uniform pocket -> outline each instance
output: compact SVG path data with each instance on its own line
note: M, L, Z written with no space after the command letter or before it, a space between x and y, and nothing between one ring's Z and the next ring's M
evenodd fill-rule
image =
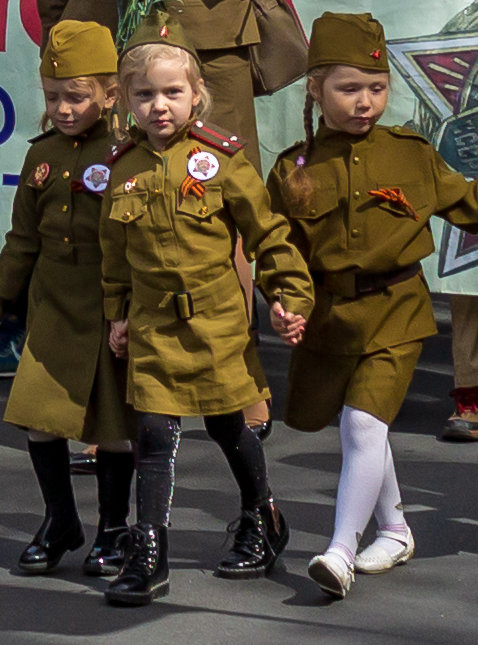
M337 208L338 204L337 190L335 186L329 186L317 189L316 189L312 195L307 209L303 209L295 211L291 209L290 213L290 217L294 219L318 219L325 216Z
M218 186L207 186L204 194L199 198L189 193L184 198L179 190L176 191L176 213L192 216L201 219L205 219L209 218L220 211L224 208L222 189Z
M112 204L109 218L126 224L137 220L146 214L148 211L149 196L147 191L143 191L141 192L114 194L112 194Z
M429 203L427 194L422 183L414 182L401 183L399 182L392 185L381 182L377 182L376 187L377 190L395 188L399 188L406 201L412 208L414 212L418 214L421 210L426 209ZM406 205L393 201L387 201L379 199L376 204L380 209L388 212L396 216L402 216L407 215L407 210Z

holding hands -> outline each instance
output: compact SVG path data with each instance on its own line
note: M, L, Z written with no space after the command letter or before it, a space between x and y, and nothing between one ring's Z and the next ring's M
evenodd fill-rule
M126 359L128 355L128 319L111 321L109 340L109 344L110 348L117 358L122 358Z
M274 302L270 309L270 319L272 327L279 335L286 344L293 346L302 341L306 323L305 318L301 315L285 311L280 302Z

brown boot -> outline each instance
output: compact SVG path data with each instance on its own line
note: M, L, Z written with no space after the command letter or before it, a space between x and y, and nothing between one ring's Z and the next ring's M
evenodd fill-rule
M478 441L478 387L468 387L466 388L456 388L450 394L455 400L455 410L451 417L447 420L442 433L441 438L447 441L463 442Z

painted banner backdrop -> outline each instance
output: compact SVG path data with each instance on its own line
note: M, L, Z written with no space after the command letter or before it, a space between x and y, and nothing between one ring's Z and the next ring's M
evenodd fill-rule
M382 120L384 124L407 124L426 135L440 151L449 164L471 179L478 176L478 0L401 0L398 4L374 0L295 0L295 4L308 34L314 19L326 10L341 12L370 12L384 24L392 67L392 89L389 106ZM40 27L35 0L0 0L0 245L9 226L12 200L25 152L28 146L27 139L38 134L43 105L38 72L38 47ZM432 291L478 294L478 235L465 234L433 217L432 225L437 251L423 262ZM256 99L264 171L266 175L280 150L303 138L302 113L306 82L300 81L270 97Z

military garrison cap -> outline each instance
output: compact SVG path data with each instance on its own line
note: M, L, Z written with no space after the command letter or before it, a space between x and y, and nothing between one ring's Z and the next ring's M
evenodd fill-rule
M51 78L69 78L105 74L115 74L117 70L117 55L110 29L92 21L85 22L73 20L62 20L51 29L48 42L42 57L40 68L40 75Z
M189 52L200 66L200 61L194 47L188 40L180 24L177 19L162 11L155 11L144 18L136 30L126 44L119 58L120 63L126 53L139 46L150 44L163 44L180 48Z
M372 17L371 13L352 14L325 12L322 16L316 19L313 24L308 57L308 70L321 65L341 64L353 66L363 69L384 72L390 71L387 56L385 37L381 23Z

